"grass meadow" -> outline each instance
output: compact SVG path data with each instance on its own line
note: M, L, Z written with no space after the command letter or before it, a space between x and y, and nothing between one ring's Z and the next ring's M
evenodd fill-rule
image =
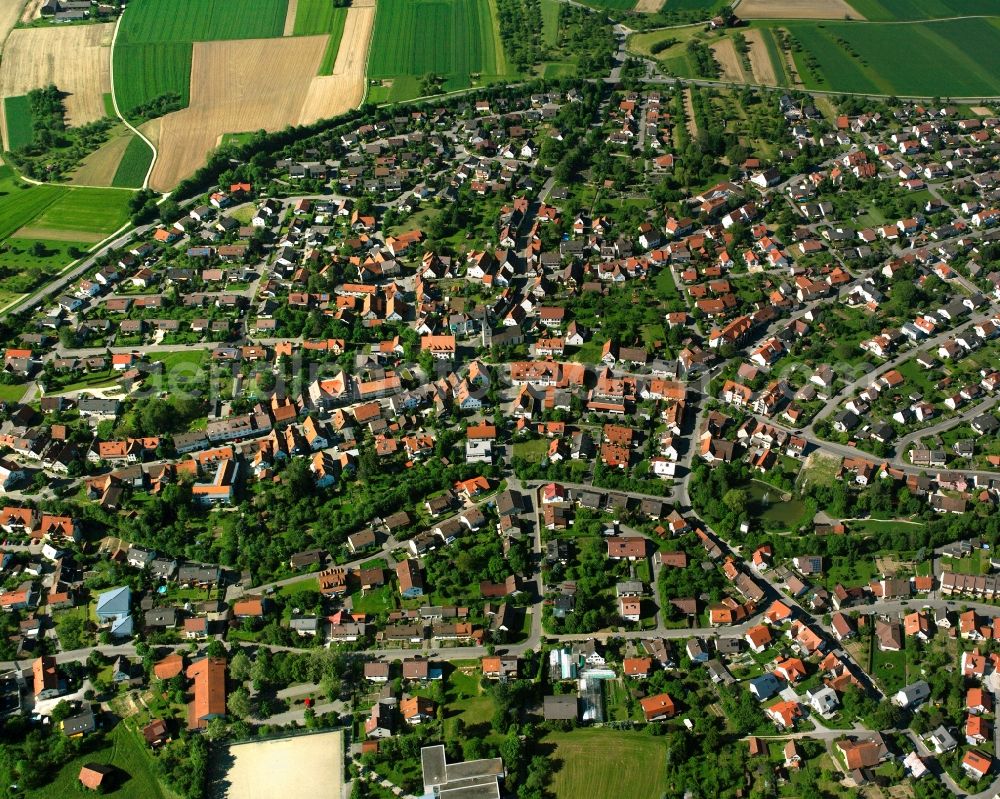
M116 771L113 789L102 791L102 795L114 799L173 799L174 795L161 785L155 773L155 762L136 732L130 730L123 721L109 733L103 747L75 758L65 765L48 784L33 791L31 795L38 799L62 799L69 795L82 795L83 791L78 780L80 770L85 763L96 763L115 766Z
M132 110L164 94L175 94L180 97L181 106L187 106L190 100L190 77L193 46L191 42L181 42L167 43L158 42L130 44L116 43L113 55L115 80L115 91L120 109L125 116L129 116Z
M543 747L553 746L554 750L550 757L559 764L552 777L551 788L557 799L574 799L585 796L589 799L618 799L622 797L654 797L662 795L666 777L666 742L664 738L626 732L591 729L580 729L567 733L551 733L541 741Z

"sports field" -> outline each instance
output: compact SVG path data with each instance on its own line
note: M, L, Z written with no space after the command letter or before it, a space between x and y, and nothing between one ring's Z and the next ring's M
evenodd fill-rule
M506 74L506 67L502 48L487 0L379 0L379 4L369 59L368 78L393 82L387 99L395 101L419 95L421 78L429 74L442 78L444 91L466 88L477 82Z
M849 92L904 95L958 97L1000 94L1000 19L966 19L909 24L832 22L824 23L788 22L782 24L802 47L794 52L797 69L806 88Z
M225 795L231 799L260 799L282 795L291 792L316 799L340 799L343 789L343 732L336 731L285 739L235 745L229 748L228 753L231 765L224 779L228 786Z
M584 796L590 799L621 799L625 797L657 797L663 794L666 777L665 759L666 747L664 738L634 733L605 730L578 729L568 733L553 733L546 736L541 743L557 747L550 757L560 764L552 779L551 787L557 799L577 799Z
M132 0L122 18L114 55L115 92L121 112L127 116L137 107L165 94L177 94L182 107L188 105L191 74L192 42L281 37L289 0Z
M1000 15L1000 0L848 0L849 4L868 20L879 21L935 19L963 16L989 15Z

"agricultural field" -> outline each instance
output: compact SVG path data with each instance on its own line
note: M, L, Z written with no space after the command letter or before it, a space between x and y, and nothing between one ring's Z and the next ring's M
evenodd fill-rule
M180 108L188 105L193 42L281 37L289 0L134 0L123 15L115 49L114 63L116 96L122 113L128 116L138 107L166 94L178 95Z
M119 39L114 49L115 93L121 113L128 118L134 116L135 109L162 95L172 94L178 96L181 108L188 104L190 87L192 42L136 44L122 44Z
M20 235L34 238L58 240L99 241L122 226L128 220L128 202L132 194L120 189L91 189L78 187L67 189L41 213L20 229Z
M850 92L926 96L974 96L1000 94L1000 20L964 19L958 20L909 24L827 23L823 24L791 22L783 24L798 45L793 47L798 73L807 88Z
M844 0L741 0L738 10L740 18L745 19L829 19L835 20L854 19L864 19L863 15L851 4Z
M282 37L288 0L197 0L132 0L123 16L118 43L189 42L238 39Z
M346 8L337 8L328 0L297 0L293 31L293 35L317 35L331 32L337 24L336 19L346 17ZM338 26L343 27L342 19Z
M848 0L851 6L866 19L874 21L918 20L945 18L963 16L990 15L1000 15L1000 0Z
M105 117L104 94L110 91L110 43L114 25L105 23L92 25L17 29L8 36L0 66L0 97L7 98L24 95L31 90L54 84L64 95L67 124L76 127ZM4 141L8 150L6 127L4 123Z
M34 138L34 129L31 115L29 98L25 94L14 97L7 97L3 99L5 117L8 121L7 132L8 149L13 150L32 145Z
M131 136L112 179L111 185L118 187L141 187L152 159L152 152L148 145L136 136Z
M663 738L605 729L579 729L568 733L551 733L542 740L542 744L556 747L550 757L561 765L553 775L551 787L557 799L572 799L583 796L593 799L617 799L621 797L654 797L662 793L666 778L666 744Z
M597 9L617 11L630 11L637 5L635 0L584 0L584 4ZM645 3L647 0L639 0L640 3Z
M502 48L490 4L485 0L381 0L371 46L368 77L383 82L384 91L375 99L393 101L403 100L421 95L421 80L428 75L439 77L446 92L486 82L506 74L506 67ZM434 42L438 46L428 47L428 42Z
M249 48L243 41L198 42L194 44L192 63L192 93L189 107L162 118L158 147L159 153L151 178L152 188L166 190L195 171L225 133L263 129L276 130L290 124L297 124L326 46L326 36L262 39Z
M70 184L97 186L113 186L113 180L123 156L133 136L123 126L119 126L116 132L101 146L87 156L73 173L69 180Z

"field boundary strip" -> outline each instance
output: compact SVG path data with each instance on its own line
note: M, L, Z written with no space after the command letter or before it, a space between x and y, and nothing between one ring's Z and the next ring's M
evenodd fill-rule
M114 52L121 24L127 9L118 16L111 43L110 66L110 77L111 99L115 114L131 132L144 142L149 147L153 154L140 188L144 189L148 188L149 180L158 157L157 147L136 127L131 124L122 114L118 105L115 86Z

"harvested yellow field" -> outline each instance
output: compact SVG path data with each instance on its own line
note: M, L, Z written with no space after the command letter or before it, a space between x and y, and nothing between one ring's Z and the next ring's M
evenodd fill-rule
M20 16L20 21L24 23L29 23L41 16L40 10L45 0L29 0L25 5L22 0L17 0L17 3L24 6Z
M724 38L710 46L714 57L721 69L721 80L739 83L743 82L743 70L732 39Z
M639 13L657 13L662 7L664 0L638 0L633 10Z
M844 0L741 0L735 12L743 19L831 19L842 20L846 18L857 20L865 20L864 16L860 14Z
M24 95L31 90L53 84L64 93L68 124L75 127L105 117L103 94L110 92L110 44L114 26L110 23L89 25L16 29L9 34L0 64L0 97ZM6 124L3 133L6 141Z
M292 36L294 32L297 9L298 4L298 0L288 0L286 16L284 23L283 36Z
M773 86L778 84L772 63L766 46L759 30L749 29L743 32L749 46L749 55L754 81L759 84Z
M374 4L365 6L356 4L347 10L344 29L332 75L313 77L297 123L309 124L318 120L335 116L358 106L364 98L367 57L375 15Z
M22 10L25 4L25 0L0 0L0 48L2 48L4 42L21 15ZM40 2L40 0L32 0L32 2Z
M132 137L132 133L124 132L107 141L99 148L87 156L73 173L69 182L72 184L94 186L111 186L122 157Z
M201 166L221 134L231 132L250 132L262 129L272 131L297 124L329 38L325 36L204 42L195 42L193 50L189 107L163 117L157 143L158 155L149 184L156 190L167 190Z

